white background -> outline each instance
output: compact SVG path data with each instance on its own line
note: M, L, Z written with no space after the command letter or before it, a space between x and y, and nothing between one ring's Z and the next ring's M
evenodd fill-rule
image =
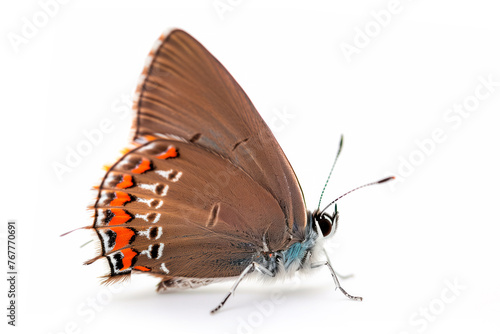
M402 0L382 27L373 14L393 8L390 1L250 1L245 0L167 1L163 0L67 1L44 23L40 1L3 2L0 9L1 35L1 202L0 222L16 219L19 225L18 328L6 326L7 280L1 279L1 326L11 333L127 333L148 331L174 333L320 333L496 333L500 332L499 205L500 43L499 4L490 0ZM134 275L131 284L113 289L100 286L97 277L106 271L103 263L83 267L81 263L93 255L93 246L78 247L90 239L88 232L77 232L60 239L60 233L92 223L85 206L93 201L90 189L104 173L100 166L114 161L128 141L132 116L127 106L149 48L165 28L181 27L200 41L229 69L270 125L298 175L310 209L315 207L342 133L345 137L344 149L324 199L330 200L357 185L395 174L399 181L354 193L338 203L341 214L339 230L327 248L337 271L356 276L342 282L347 291L365 297L363 303L348 301L335 287L325 267L299 280L270 286L245 281L219 314L210 317L209 310L220 302L230 285L222 284L176 294L158 295L154 292L157 279ZM58 177L53 165L66 163L69 152L86 140L84 131L98 130L103 119L112 123L112 129L69 171ZM11 42L35 16L40 20L38 31L18 45ZM1 268L6 273L5 230L2 226ZM465 103L470 111L459 118L452 108ZM213 4L232 6L220 16ZM357 47L356 53L346 56L341 47ZM441 133L439 143L429 142L436 131ZM489 90L480 83L489 78L494 83ZM360 35L368 28L371 38Z

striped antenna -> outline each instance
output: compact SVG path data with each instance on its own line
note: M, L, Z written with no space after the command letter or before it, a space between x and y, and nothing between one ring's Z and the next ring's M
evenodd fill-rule
M343 143L343 135L341 135L339 146L336 156L336 157L332 166L325 184L321 193L321 194L318 205L318 210L319 210L324 193L329 181L334 168L336 164L342 149Z
M362 188L367 187L373 185L384 183L391 180L395 179L394 175L390 177L388 177L375 182L368 183L361 186L359 186L347 192L333 201L324 208L319 215L323 214L331 205L335 203L342 198L348 194Z

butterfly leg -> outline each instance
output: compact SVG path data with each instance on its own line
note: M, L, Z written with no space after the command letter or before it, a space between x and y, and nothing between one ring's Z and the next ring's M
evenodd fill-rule
M350 299L360 301L362 301L362 297L353 296L346 292L341 286L337 276L329 261L324 261L320 262L311 264L311 268L316 268L325 265L329 268L335 284L336 288L338 288L344 295Z
M339 274L337 271L336 273L337 277L343 279L348 279L354 277L354 274L349 274L345 275Z
M274 273L270 271L266 268L255 262L251 262L253 263L251 264L245 268L245 269L240 275L237 280L234 284L229 292L218 306L211 311L211 314L213 314L223 307L222 306L226 303L226 302L231 295L233 295L236 289L239 284L247 274L251 273L254 269L262 273L270 276L274 276Z

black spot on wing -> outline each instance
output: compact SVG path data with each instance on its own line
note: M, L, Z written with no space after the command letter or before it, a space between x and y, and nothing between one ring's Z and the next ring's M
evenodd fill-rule
M153 245L150 253L152 258L156 259L158 258L160 245L158 244L154 244L156 245Z
M115 232L111 230L106 230L106 232L105 233L108 238L107 242L108 244L108 248L111 249L114 247L116 240L116 236L117 236L116 232Z
M179 171L173 171L169 174L168 179L170 181L174 180L179 173Z
M233 149L233 151L240 145L244 143L250 139L248 138L244 138L246 139L241 140L234 144L232 151Z
M107 224L105 225L109 225L110 222L115 215L114 214L110 209L108 209L104 211L104 222Z
M156 238L158 235L158 227L155 226L150 229L150 233L149 237L152 239L156 239Z
M123 264L123 254L120 252L118 252L113 255L113 259L115 260L115 268L119 270L123 269L124 265Z
M192 136L192 137L189 141L193 143L197 141L201 138L201 133L196 133L196 134Z
M207 227L211 227L215 226L217 222L218 214L220 207L220 203L216 203L213 207L209 215L209 218L206 225Z
M158 184L155 189L155 193L159 195L162 194L163 190L164 192L165 186L164 184Z

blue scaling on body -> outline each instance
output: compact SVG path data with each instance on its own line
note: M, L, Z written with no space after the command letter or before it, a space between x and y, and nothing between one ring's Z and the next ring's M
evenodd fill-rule
M273 252L263 252L256 257L254 261L261 266L268 270L274 276L282 271L289 273L300 269L306 266L310 266L310 263L306 263L310 256L313 249L316 244L318 238L318 234L314 229L312 224L314 224L311 213L308 213L308 221L302 241L296 242L286 249Z
M294 263L298 262L302 263L305 259L307 255L311 250L316 243L317 235L316 233L308 235L303 242L298 242L292 245L286 250L283 253L283 258L285 270L291 267Z

